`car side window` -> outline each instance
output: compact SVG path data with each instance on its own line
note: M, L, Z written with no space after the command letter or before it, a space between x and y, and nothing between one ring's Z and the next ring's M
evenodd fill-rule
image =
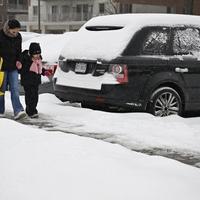
M150 55L166 55L167 53L168 42L169 38L169 34L167 30L163 28L162 30L155 30L148 33L143 43L141 51L141 54Z
M196 28L185 28L183 29L179 28L181 29L176 29L174 33L173 47L173 51L174 53L179 55L186 54L196 54L200 52L200 33L198 29Z

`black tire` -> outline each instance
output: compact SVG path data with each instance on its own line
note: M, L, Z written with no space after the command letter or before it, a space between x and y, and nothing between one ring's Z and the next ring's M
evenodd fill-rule
M182 115L183 110L182 101L180 96L177 91L170 87L160 87L153 92L150 99L149 108L149 112L154 115L156 116L160 116L161 117L171 115L173 114L178 115Z

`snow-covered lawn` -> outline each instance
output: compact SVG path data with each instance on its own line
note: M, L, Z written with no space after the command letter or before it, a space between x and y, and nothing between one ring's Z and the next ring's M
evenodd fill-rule
M0 119L0 200L42 200L46 199L51 200L64 200L68 199L73 200L131 200L135 199L140 200L153 200L157 199L168 200L180 199L183 200L198 200L200 195L200 169L169 159L158 156L150 156L135 152L116 144L110 144L110 143L90 138L67 134L56 131L51 132L21 124L8 119ZM48 117L51 122L55 124L55 128L66 129L70 132L78 132L78 134L88 136L92 133L109 141L115 140L127 145L140 148L144 146L180 149L187 151L196 152L200 152L200 119L196 118L186 119L175 116L164 118L157 118L147 114L135 113L109 113L87 109L83 109L76 105L72 105L68 103L62 103L52 95L48 94L40 95L40 101L38 107L41 117ZM10 116L11 108L10 97L8 91L6 94L6 111ZM20 98L24 103L24 97Z
M79 135L88 136L100 139L104 139L106 141L121 144L131 149L163 148L178 151L200 153L200 117L192 118L184 118L177 116L170 116L162 118L156 117L150 114L144 113L113 113L81 108L79 104L71 104L67 102L64 103L59 100L52 94L41 94L39 99L38 108L40 116L53 124L53 130L59 130L71 133L75 133ZM9 93L7 91L6 96L6 105L8 112L12 112ZM21 96L22 103L24 104L24 96Z
M85 136L92 134L93 137L106 139L106 141L119 143L131 149L154 148L163 148L177 150L196 152L200 153L200 118L184 118L177 116L171 116L163 118L155 117L150 114L144 113L112 113L99 111L95 111L90 109L84 109L75 104L63 103L57 99L54 95L48 94L40 95L40 102L38 106L40 112L50 116L50 120L54 123L56 129L63 130Z

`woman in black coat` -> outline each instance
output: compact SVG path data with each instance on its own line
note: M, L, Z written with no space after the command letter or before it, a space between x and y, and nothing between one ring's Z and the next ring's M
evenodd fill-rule
M18 70L21 66L20 59L22 38L19 32L21 26L20 24L17 20L13 19L6 22L2 30L0 30L0 57L4 58L3 59L2 69L0 70L4 72L3 92L4 94L7 87L8 87L11 93L11 99L14 112L14 119L18 119L22 118L26 116L26 113L25 113L22 105L19 98L18 77ZM5 115L5 100L4 95L0 95L0 117L4 117Z

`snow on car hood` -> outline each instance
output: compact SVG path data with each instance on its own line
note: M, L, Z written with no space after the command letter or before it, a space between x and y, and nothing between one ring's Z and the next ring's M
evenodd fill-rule
M76 32L65 32L67 33L59 34L45 34L38 37L35 37L26 41L22 43L22 48L23 50L28 49L31 42L35 42L40 43L41 48L42 52L43 61L50 63L54 63L58 62L58 59L60 55L60 53L62 49L68 41L69 40L72 38L75 33Z
M42 34L37 33L33 32L28 32L20 31L20 33L22 37L22 42L24 42L31 39L42 35Z
M94 59L111 60L121 55L121 54L126 47L130 40L133 36L135 32L145 26L160 25L171 26L179 24L191 24L199 26L200 22L200 17L198 16L181 15L173 14L119 14L117 15L112 15L96 17L90 20L79 30L74 39L68 42L61 52L61 56L67 59ZM117 30L93 31L85 29L89 26L105 26L124 27Z

